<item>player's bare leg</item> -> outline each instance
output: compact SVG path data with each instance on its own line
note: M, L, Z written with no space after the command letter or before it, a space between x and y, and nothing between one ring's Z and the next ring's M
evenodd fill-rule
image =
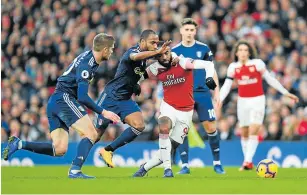
M86 179L95 178L95 177L84 175L81 171L82 166L86 159L93 145L96 141L98 136L97 132L91 120L88 115L85 115L74 123L71 127L79 133L79 134L82 138L78 145L77 150L77 154L75 158L72 163L72 165L69 171L69 178L82 178Z
M3 156L4 160L8 160L11 156L12 154L21 149L30 151L35 153L48 155L51 156L62 156L66 153L68 145L68 134L65 130L61 128L57 128L51 132L51 136L53 143L39 142L30 142L21 140L15 136L11 136L8 141L8 144L3 153Z
M211 149L213 157L213 159L214 171L219 174L225 174L225 172L221 164L220 159L220 140L218 132L216 126L216 122L215 120L213 121L203 121L202 124L207 133L209 142Z
M125 123L126 123L131 126L125 130L121 135L110 144L104 148L100 150L100 154L108 166L112 168L115 166L112 160L113 154L113 152L117 149L134 140L145 128L145 123L141 112L136 112L129 114L125 119Z

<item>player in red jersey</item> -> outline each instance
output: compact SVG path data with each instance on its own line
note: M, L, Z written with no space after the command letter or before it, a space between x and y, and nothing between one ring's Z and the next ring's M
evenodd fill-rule
M154 63L147 68L147 73L149 78L156 78L163 83L164 97L160 106L160 114L158 119L159 129L159 147L160 151L156 157L143 165L141 167L134 175L134 177L143 177L150 169L163 163L164 167L164 177L173 177L173 173L171 169L171 150L175 148L182 143L187 134L191 124L194 106L193 91L193 73L192 69L206 69L206 84L210 89L214 89L217 86L212 77L215 71L214 68L214 64L210 61L194 60L180 56L179 57L168 48L166 52L158 58L158 62ZM171 63L175 60L179 62L171 66Z
M225 82L220 91L220 100L223 102L230 90L232 85L233 79L237 79L238 83L238 93L237 112L239 124L242 131L241 138L241 142L244 159L244 163L240 170L249 170L253 168L252 160L258 145L258 131L263 122L265 111L265 97L262 82L263 77L268 84L284 95L292 99L296 102L298 102L298 97L290 93L280 84L278 80L271 76L271 75L266 68L265 63L260 59L256 59L256 53L254 48L246 41L239 41L234 48L233 55L235 61L229 65Z

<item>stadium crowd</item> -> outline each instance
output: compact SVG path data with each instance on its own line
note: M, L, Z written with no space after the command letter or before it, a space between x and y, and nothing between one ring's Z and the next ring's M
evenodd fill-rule
M225 78L228 65L232 62L231 55L231 48L237 40L244 38L255 45L261 58L266 64L271 73L275 75L288 90L299 96L300 102L296 105L291 101L283 97L265 83L267 107L264 125L260 134L260 139L271 140L307 140L307 11L307 2L303 0L248 0L239 0L235 1L227 0L173 0L167 1L151 0L145 1L131 0L2 0L1 37L1 132L2 142L7 140L9 135L17 135L26 141L50 140L46 110L46 104L50 95L54 91L57 78L79 53L90 48L94 36L99 32L105 32L112 35L116 38L116 48L112 57L99 68L99 73L91 85L90 96L95 99L103 90L107 82L114 76L118 61L123 53L130 47L137 43L141 31L148 28L158 32L161 39L166 40L171 39L173 46L179 43L181 39L179 31L181 20L186 17L193 17L200 24L196 39L209 45L214 54L215 65L222 85ZM157 104L157 82L152 80L146 80L141 83L142 95L135 97L140 105L146 122L146 130L136 139L141 140L156 140L158 136L156 116ZM236 85L226 100L222 109L217 111L218 123L221 139L226 140L238 139L241 130L237 127L236 110ZM125 129L124 125L110 125L103 138L106 141L111 141ZM197 124L197 116L195 116L195 125L204 139L207 138L203 130ZM78 136L72 130L70 139L77 140Z

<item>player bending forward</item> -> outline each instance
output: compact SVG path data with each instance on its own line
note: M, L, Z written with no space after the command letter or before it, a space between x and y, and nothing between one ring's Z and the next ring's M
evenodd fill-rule
M266 68L264 62L260 59L255 59L256 55L255 49L246 41L239 41L234 48L233 57L235 61L229 65L227 72L227 77L225 82L220 91L220 100L223 101L227 97L232 85L233 79L238 79L238 94L237 111L240 129L242 129L241 140L242 149L244 157L244 162L240 170L251 170L253 166L252 160L258 145L258 131L263 122L265 111L265 98L262 83L262 78L264 78L267 83L284 95L292 99L296 102L298 102L298 97L290 93L273 77L270 74Z
M214 65L211 61L193 60L181 56L177 57L175 53L172 53L169 47L165 53L159 57L157 62L149 66L146 70L149 78L156 78L163 83L164 97L160 106L160 115L158 119L159 129L159 145L160 153L148 162L141 166L141 167L134 175L134 177L142 177L151 169L163 163L164 167L164 177L173 177L173 173L171 167L171 150L176 148L178 145L182 144L184 139L187 135L192 119L194 105L193 92L193 73L192 69L206 69L207 75L206 84L210 89L214 89L216 85L213 79L214 69ZM170 65L173 59L180 61L174 66Z

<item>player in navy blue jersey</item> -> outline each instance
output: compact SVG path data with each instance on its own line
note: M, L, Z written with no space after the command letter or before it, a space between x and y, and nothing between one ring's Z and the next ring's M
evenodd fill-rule
M195 102L195 107L194 107L197 112L199 119L207 133L209 138L209 143L211 147L213 158L214 169L216 173L225 173L221 165L220 158L219 137L218 132L216 128L216 121L214 108L212 103L210 91L206 85L206 71L202 69L193 70L194 84L194 92L193 94ZM182 42L172 48L172 51L178 55L182 55L193 59L200 59L208 61L213 61L213 56L212 52L209 47L205 44L196 40L195 39L197 27L197 23L193 19L189 18L184 18L181 24L180 32L182 36ZM186 136L183 144L178 147L183 166L179 173L182 174L189 174L190 172L188 165L188 140ZM214 100L218 108L221 104L219 98L219 87L216 87L214 94ZM215 72L214 79L218 85L218 78Z
M104 107L98 106L88 95L88 90L90 81L94 76L99 65L103 61L108 60L110 56L113 52L115 40L112 36L102 33L96 35L93 41L93 46L92 50L81 53L70 65L62 75L58 78L55 92L49 99L47 106L47 114L50 128L52 143L44 143L23 141L14 136L10 137L8 145L4 152L4 159L7 160L13 153L19 149L27 150L36 153L54 156L62 156L66 153L68 145L68 132L70 127L77 131L82 138L78 146L76 158L73 160L72 165L69 171L69 178L82 178L87 179L95 177L85 175L81 172L81 168L88 155L91 148L98 138L97 132L90 118L86 112L84 106L105 117L115 122L119 122L120 120L119 116L112 112L105 110Z
M139 43L124 53L120 60L115 77L106 86L104 91L100 96L97 104L119 115L122 121L130 126L116 139L109 145L100 150L100 154L109 167L114 167L114 163L112 161L113 152L118 148L132 141L145 129L145 125L143 117L139 107L136 102L131 99L132 94L139 95L140 91L140 87L138 83L140 80L144 79L144 75L146 71L146 67L147 59L158 55L164 53L171 42L169 41L165 42L161 48L157 49L157 45L159 41L158 35L152 30L144 30L141 34ZM109 124L111 122L100 115L95 119L95 124L98 132L102 135Z

